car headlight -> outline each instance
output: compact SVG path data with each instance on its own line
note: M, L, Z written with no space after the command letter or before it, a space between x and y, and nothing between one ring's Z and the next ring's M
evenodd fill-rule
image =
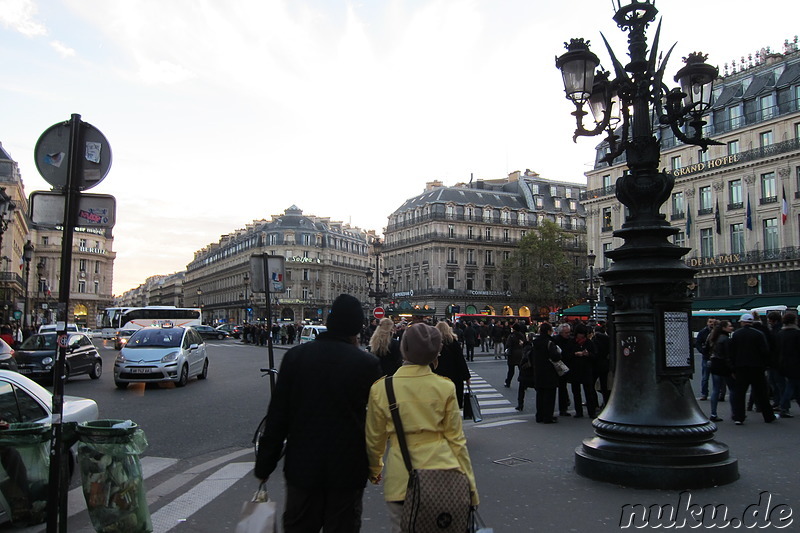
M52 364L54 360L53 359L52 357L44 357L41 362L43 366L44 365L48 365Z
M161 362L164 363L168 363L177 361L178 357L179 357L180 353L179 351L174 351L162 357Z
M125 363L126 361L125 356L121 353L119 353L116 358L116 363Z

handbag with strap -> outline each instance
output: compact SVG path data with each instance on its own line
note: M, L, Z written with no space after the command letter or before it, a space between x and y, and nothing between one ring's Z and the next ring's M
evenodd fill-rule
M239 521L236 526L235 533L275 533L277 530L277 507L275 502L270 500L266 489L263 482L250 501L244 503L242 509Z
M413 469L412 464L392 383L392 376L388 376L385 381L390 410L395 428L397 440L409 477L403 508L401 528L404 533L462 533L467 531L470 515L471 499L469 481L466 475L457 469Z
M467 389L464 395L464 419L471 419L476 423L482 421L482 416L478 399L476 395L471 390L469 383L466 384Z

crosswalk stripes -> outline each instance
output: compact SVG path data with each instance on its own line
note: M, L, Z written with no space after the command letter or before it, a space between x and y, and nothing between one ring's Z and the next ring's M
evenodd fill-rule
M490 384L473 371L470 371L471 376L470 381L470 387L476 396L481 407L481 413L484 415L497 414L507 414L516 412L514 406L500 393Z

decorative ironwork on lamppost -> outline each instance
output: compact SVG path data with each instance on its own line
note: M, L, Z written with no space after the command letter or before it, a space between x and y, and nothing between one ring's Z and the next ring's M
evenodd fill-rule
M23 329L27 328L28 324L29 293L29 287L30 265L32 258L33 258L34 248L31 241L27 240L26 244L23 247L23 251L22 258L25 264L24 277L25 290L24 294L23 325Z
M689 324L691 298L688 289L696 270L687 266L681 258L691 250L668 241L677 232L658 211L673 190L674 176L660 170L660 142L654 133L659 125L667 127L684 143L700 146L704 150L715 142L702 137L703 115L709 110L713 83L718 70L705 63L705 54L691 53L675 78L681 88L669 89L662 80L672 48L657 65L660 22L648 57L646 29L658 13L652 0L615 0L614 21L628 36L630 62L623 67L603 36L613 64L614 80L602 69L596 77L595 70L600 62L583 39L573 39L555 63L562 73L567 97L575 103L576 136L606 133L610 150L604 160L610 164L624 152L628 169L616 184L616 197L630 210L623 225L613 235L624 240L623 246L605 253L614 262L600 274L611 294L616 369L611 397L603 412L593 421L595 437L585 439L575 452L576 473L586 477L635 487L669 489L707 487L734 482L738 477L737 460L731 457L727 446L714 440L716 427L697 405L690 382L693 371L693 354ZM591 131L583 127L584 105L589 104L596 123ZM683 132L686 125L694 132Z

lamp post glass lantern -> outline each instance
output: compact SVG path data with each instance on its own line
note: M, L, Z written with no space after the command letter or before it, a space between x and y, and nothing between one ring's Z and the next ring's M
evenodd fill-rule
M736 481L739 469L727 446L714 440L716 427L699 408L691 387L694 360L689 324L691 297L688 287L696 273L681 258L691 250L674 244L669 239L678 232L659 211L674 187L674 175L659 171L660 157L659 127L668 127L683 143L700 146L703 151L717 142L702 137L703 116L708 110L717 69L706 64L703 53L690 54L675 79L681 87L671 89L663 82L671 47L659 62L660 21L648 56L646 30L658 13L652 0L616 0L613 19L628 36L629 63L623 66L603 36L614 75L598 68L600 64L589 50L589 42L575 38L566 45L568 52L555 60L564 77L566 94L575 106L576 128L574 137L606 134L607 154L602 161L610 165L624 153L627 168L616 184L616 198L629 209L624 224L612 234L625 241L621 247L604 253L613 261L600 275L611 295L609 300L614 331L613 345L616 368L611 396L603 411L593 422L595 437L585 439L575 452L576 473L586 477L639 488L682 489L708 487ZM593 110L594 128L586 129L583 123L587 101Z

